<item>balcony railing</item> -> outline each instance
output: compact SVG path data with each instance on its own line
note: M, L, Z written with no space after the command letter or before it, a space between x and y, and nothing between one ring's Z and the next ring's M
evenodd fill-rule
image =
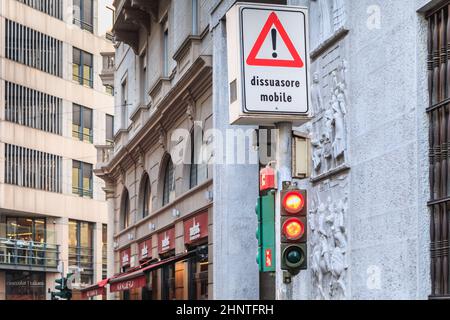
M56 269L59 262L59 245L29 241L3 238L0 238L0 267L9 269L10 268L28 268L32 269L34 268L41 269Z
M93 190L91 189L86 189L78 187L72 186L72 193L77 195L81 197L92 198L93 198Z
M112 141L108 141L106 145L96 145L95 147L97 150L97 161L96 168L98 169L107 164L112 156L114 151L114 145Z
M115 53L113 52L103 52L101 53L102 57L102 69L100 75L103 85L105 85L113 87L114 85L114 80L115 58Z
M115 60L115 53L113 52L108 52L106 53L101 53L102 57L102 73L110 72L114 72L115 63L114 58Z
M77 19L78 18L73 18L73 24L77 25L78 26L82 29L86 30L92 33L93 33L94 29L93 30L93 25L83 20Z

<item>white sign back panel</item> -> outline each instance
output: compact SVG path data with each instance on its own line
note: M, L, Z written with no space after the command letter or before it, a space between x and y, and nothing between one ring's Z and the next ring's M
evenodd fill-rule
M244 113L305 115L309 110L307 39L307 14L305 9L292 7L241 7L239 11L240 26L239 30L241 42L240 47L241 76L242 104Z

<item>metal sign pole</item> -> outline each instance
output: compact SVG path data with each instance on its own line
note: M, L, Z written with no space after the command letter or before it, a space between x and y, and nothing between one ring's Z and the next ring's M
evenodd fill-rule
M292 155L292 122L282 122L276 124L277 132L278 130L277 142L276 163L278 172L277 183L278 188L276 198L275 226L276 240L276 248L280 248L281 244L281 236L280 232L281 228L280 223L281 218L280 213L281 208L280 207L281 202L280 195L283 182L292 180L292 161L291 163ZM276 250L276 289L277 287L276 296L276 300L292 300L293 296L292 289L292 283L284 284L284 271L280 269L281 263L281 254L280 250Z

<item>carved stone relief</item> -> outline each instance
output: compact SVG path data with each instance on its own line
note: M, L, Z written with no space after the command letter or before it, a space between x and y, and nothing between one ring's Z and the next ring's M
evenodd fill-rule
M300 130L308 133L311 139L312 149L312 166L311 183L308 189L311 204L309 214L309 258L311 262L312 299L345 299L350 297L349 287L348 242L349 171L348 132L348 113L350 109L348 90L348 66L346 58L346 36L349 32L344 32L345 17L344 0L314 0L311 7L312 19L320 17L321 24L320 35L317 30L312 35L312 39L317 41L318 47L311 55L312 62L311 69L312 78L311 89L311 98L313 117L312 121L303 126Z
M321 69L314 74L313 81L311 87L312 101L315 118L314 116L310 130L312 147L313 165L314 172L313 177L326 173L346 163L347 139L347 133L346 118L348 106L347 99L347 86L345 77L347 65L344 59L331 61L332 68L329 72L330 66L326 64L319 67ZM323 93L329 90L329 94L324 96ZM326 57L321 62L327 62Z
M311 208L309 212L309 218L310 234L309 238L310 246L310 256L312 276L312 294L314 299L322 299L326 300L335 299L344 299L348 297L347 286L348 279L347 232L346 224L348 203L348 196L346 192L347 180L347 176L343 175L334 180L326 180L320 183L313 191Z

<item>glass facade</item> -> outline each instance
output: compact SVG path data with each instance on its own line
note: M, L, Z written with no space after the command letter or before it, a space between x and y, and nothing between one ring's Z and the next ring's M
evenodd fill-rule
M47 243L47 239L46 220L42 218L14 217L6 217L5 223L0 224L0 230L2 230L0 237L0 264L7 266L6 269L14 268L18 266L25 266L31 270L42 270L42 268L56 268L58 263L59 255L59 246Z
M7 231L7 238L16 240L31 241L35 242L42 243L46 242L46 220L42 218L11 217L6 217Z
M73 220L69 220L69 268L75 268L77 267L82 269L81 276L81 283L88 284L93 284L93 251L94 253L93 233L94 225L91 223Z
M201 255L197 255L188 260L189 284L189 300L208 300L208 260L207 245L205 254Z
M170 264L168 265L163 267L161 271L162 275L162 300L175 300L176 298L175 281L175 264Z
M6 279L5 283L6 295L6 300L46 300L46 278L45 273L38 272L18 271L8 271L5 273Z

